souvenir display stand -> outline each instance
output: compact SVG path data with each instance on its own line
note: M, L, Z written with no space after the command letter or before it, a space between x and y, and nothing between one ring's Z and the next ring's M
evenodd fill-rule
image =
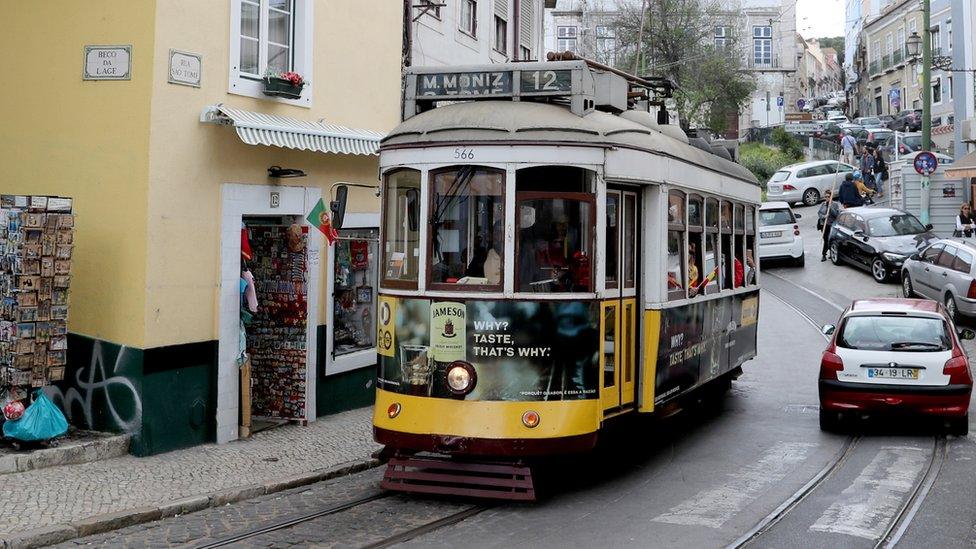
M376 308L375 304L376 252L378 233L377 229L347 229L339 231L340 237L335 244L334 259L333 354L339 356L363 350L372 350L375 346L374 316Z
M281 225L255 226L250 229L250 248L253 258L248 264L254 279L258 307L245 330L251 374L251 413L257 417L296 420L306 420L307 330L307 261L306 255L307 229L297 225Z
M25 399L32 388L41 387L64 378L66 366L68 299L74 232L74 218L71 198L39 196L19 196L3 195L0 199L0 334L0 379L8 400Z

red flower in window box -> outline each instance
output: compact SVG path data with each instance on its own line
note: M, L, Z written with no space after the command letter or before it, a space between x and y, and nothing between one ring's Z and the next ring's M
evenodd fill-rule
M299 73L290 71L279 73L273 73L269 72L264 78L265 88L263 93L266 95L291 99L299 99L305 83L304 79Z

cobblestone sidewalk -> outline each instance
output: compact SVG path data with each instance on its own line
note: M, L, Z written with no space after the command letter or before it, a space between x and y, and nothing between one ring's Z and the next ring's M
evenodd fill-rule
M233 498L244 487L280 482L286 483L300 476L331 469L352 462L366 460L379 446L372 440L370 407L321 418L305 427L289 425L256 434L249 440L219 445L209 444L150 457L138 458L128 456L95 462L4 475L0 487L0 537L70 523L77 524L110 514L126 515L138 510L155 509L168 505L182 505L189 509L201 509L209 497L211 505L222 497ZM84 527L73 526L79 535L85 535Z

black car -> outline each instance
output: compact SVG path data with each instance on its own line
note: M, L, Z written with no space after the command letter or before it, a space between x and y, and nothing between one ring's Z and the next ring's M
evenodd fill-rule
M844 210L832 226L829 242L829 258L836 265L846 262L871 273L877 282L882 283L899 274L905 259L939 238L932 232L932 225L924 225L913 215L901 210L889 208L859 207Z
M893 130L892 125L895 120L895 116L891 115L878 115L882 123L882 126Z
M915 131L920 131L922 123L922 109L912 109L910 110L904 110L898 113L893 121L890 123L889 128L898 131L906 132Z

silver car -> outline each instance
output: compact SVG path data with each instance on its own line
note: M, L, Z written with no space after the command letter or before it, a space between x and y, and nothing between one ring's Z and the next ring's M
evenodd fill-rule
M767 201L782 201L790 204L801 202L805 205L810 206L817 204L826 190L839 188L847 173L853 172L855 167L832 160L799 163L785 166L776 171L767 183Z
M976 259L976 239L952 238L939 240L907 259L902 267L902 292L905 297L919 296L942 302L955 322L962 316L976 316L976 275L973 270Z

